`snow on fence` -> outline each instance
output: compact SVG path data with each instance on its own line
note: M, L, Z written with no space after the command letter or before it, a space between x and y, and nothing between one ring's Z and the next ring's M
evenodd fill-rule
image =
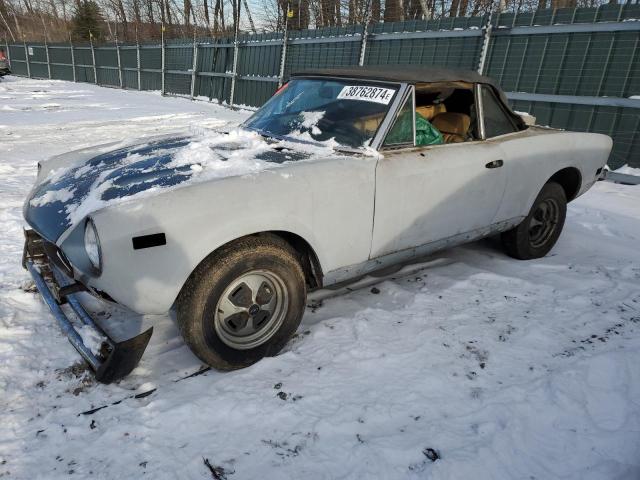
M640 20L640 5L628 3L590 8L541 10L516 14L498 13L491 16L409 21L308 30L202 39L162 41L158 44L77 45L36 43L5 44L13 73L30 77L62 79L130 89L161 90L163 94L187 95L193 98L204 97L233 105L259 106L269 98L291 73L302 69L352 65L407 64L433 65L477 70L498 80L516 110L531 112L540 124L573 130L606 133L615 139L610 165L616 167L625 164L640 167Z

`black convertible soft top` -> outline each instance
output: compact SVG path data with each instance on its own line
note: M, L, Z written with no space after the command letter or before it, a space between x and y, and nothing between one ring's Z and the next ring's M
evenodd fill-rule
M521 129L526 127L521 117L513 112L509 106L506 97L498 84L494 79L479 74L475 71L416 65L378 65L376 66L354 66L319 69L309 69L296 72L291 77L312 76L343 77L357 79L364 79L393 82L400 82L413 84L418 83L455 82L479 83L490 85L498 95L506 109L510 113Z
M491 85L499 89L497 83L491 78L481 75L474 71L442 68L438 67L411 65L379 65L375 66L354 66L320 69L309 69L296 72L293 76L333 76L368 79L393 82L422 83L457 81L472 83L482 83Z

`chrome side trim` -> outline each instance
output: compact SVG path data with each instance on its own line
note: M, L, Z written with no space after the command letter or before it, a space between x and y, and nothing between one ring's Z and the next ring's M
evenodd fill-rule
M507 230L519 224L525 217L519 216L484 227L456 235L415 247L410 248L372 259L362 263L344 267L325 273L322 287L327 287L363 276L372 272L421 258L440 250L450 248L484 238Z

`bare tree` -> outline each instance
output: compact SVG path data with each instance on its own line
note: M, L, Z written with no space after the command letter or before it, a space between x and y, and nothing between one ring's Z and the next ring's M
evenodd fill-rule
M109 33L105 39L111 42L116 35L123 40L138 38L142 40L159 37L162 23L167 37L199 35L230 35L233 30L235 12L242 2L240 28L255 33L259 31L283 31L286 20L289 29L296 30L311 28L336 27L353 24L361 25L369 19L371 23L483 15L490 11L492 3L500 3L500 10L518 13L537 9L554 8L590 7L617 2L614 0L328 0L95 0L104 19L102 31ZM67 41L71 30L71 12L86 0L0 0L0 38L25 39L42 39L44 32L50 41ZM618 0L636 3L639 0Z

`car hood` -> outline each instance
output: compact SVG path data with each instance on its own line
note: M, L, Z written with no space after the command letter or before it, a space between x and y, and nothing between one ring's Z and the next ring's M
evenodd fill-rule
M288 162L308 159L319 152L301 151L294 146L266 140L253 132L241 131L227 134L214 134L200 138L189 136L162 139L101 153L79 162L70 161L66 166L63 158L55 159L65 166L51 169L34 187L28 196L24 206L24 216L28 224L49 241L56 242L65 231L93 212L111 204L159 193L171 188L199 181L249 174Z

